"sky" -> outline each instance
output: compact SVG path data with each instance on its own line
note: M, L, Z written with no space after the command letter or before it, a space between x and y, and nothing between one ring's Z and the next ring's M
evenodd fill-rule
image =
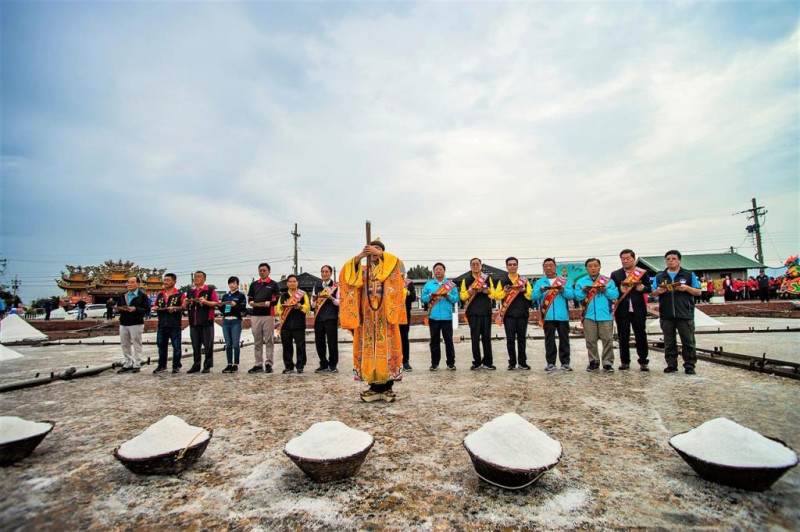
M642 257L677 248L685 254L735 251L752 258L756 249L745 230L752 197L767 209L763 230L764 262L775 267L800 250L800 74L798 2L77 2L3 1L0 5L1 128L0 258L8 260L0 284L18 278L22 300L64 293L54 283L66 265L95 265L114 258L177 273L179 285L188 284L190 272L202 268L219 287L233 274L249 282L261 261L270 262L275 279L292 271L294 223L298 224L299 268L316 275L324 263L339 267L364 246L364 220L371 220L374 234L409 267L443 261L453 277L467 270L471 256L500 268L508 255L518 256L522 273L539 273L545 256L568 262L600 257L606 274L619 266L618 251L631 247Z

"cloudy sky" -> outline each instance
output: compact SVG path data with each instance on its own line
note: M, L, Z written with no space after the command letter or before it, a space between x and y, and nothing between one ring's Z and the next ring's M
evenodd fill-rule
M2 222L0 256L8 261L3 283L18 275L23 299L60 293L53 281L66 264L87 265L120 258L177 272L183 285L194 269L205 269L218 285L232 273L249 280L264 259L272 264L274 278L291 271L294 222L299 226L300 267L315 274L322 264L340 265L363 246L364 220L408 266L444 261L453 275L466 270L473 255L500 267L507 254L519 256L523 273L538 273L544 256L575 261L598 255L609 272L623 246L651 256L675 247L686 253L737 251L753 257L744 211L753 197L768 209L764 231L765 262L774 266L800 250L800 136L799 5L795 2L278 2L3 2L2 7Z

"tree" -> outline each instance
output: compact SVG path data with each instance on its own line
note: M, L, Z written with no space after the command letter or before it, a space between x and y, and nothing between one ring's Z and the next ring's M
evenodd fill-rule
M59 300L58 296L51 296L49 297L36 299L31 302L29 307L34 309L37 308L44 308L44 305L47 300L50 300L52 308L55 309L59 307Z
M14 296L12 292L7 291L8 286L0 284L0 298L2 298L6 306L7 309L20 304L21 300L18 296Z
M427 279L432 278L432 272L427 266L417 265L407 270L407 277L410 279Z

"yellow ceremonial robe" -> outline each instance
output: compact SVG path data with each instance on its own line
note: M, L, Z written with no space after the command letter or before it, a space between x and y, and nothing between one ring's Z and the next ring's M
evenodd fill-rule
M355 258L351 259L342 267L340 275L340 326L353 334L353 361L355 378L371 384L379 384L402 379L402 349L399 325L407 323L405 308L404 279L405 272L403 263L395 256L385 252L378 264L371 264L369 283L369 301L365 285L365 268Z

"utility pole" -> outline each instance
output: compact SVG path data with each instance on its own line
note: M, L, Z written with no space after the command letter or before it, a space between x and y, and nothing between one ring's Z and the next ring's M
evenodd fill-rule
M298 252L297 239L301 236L298 232L297 222L294 225L294 230L291 234L294 238L294 267L293 272L296 276L298 273Z
M767 211L762 207L757 206L756 198L751 199L752 208L734 214L748 214L747 218L755 222L751 225L746 226L746 230L750 235L754 235L756 247L756 261L763 264L764 260L761 237L761 219L766 215Z
M18 290L22 283L19 280L17 276L16 275L11 284L13 295L13 302L16 303Z

